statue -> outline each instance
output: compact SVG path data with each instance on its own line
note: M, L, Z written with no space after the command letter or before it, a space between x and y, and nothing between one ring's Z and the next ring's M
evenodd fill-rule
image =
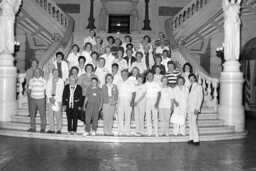
M99 16L100 21L99 19L100 23L99 24L99 30L102 31L106 31L106 27L107 17L107 12L106 8L101 8Z
M240 49L240 24L241 24L239 16L240 10L240 6L241 0L223 0L224 23L224 31L225 36L224 45L225 49L224 54L225 60L237 60L239 59Z
M139 17L139 13L138 9L134 9L132 10L131 21L131 31L138 31L138 27Z
M0 45L0 53L6 52L7 53L14 53L14 29L15 15L18 11L21 4L21 0L1 0L0 3Z

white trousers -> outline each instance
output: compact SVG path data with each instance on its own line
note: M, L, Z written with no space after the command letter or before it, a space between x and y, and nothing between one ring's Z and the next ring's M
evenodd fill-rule
M188 114L189 124L189 140L193 140L195 142L199 142L199 133L198 129L197 120L198 115L194 115L194 113L193 112L189 112Z
M139 133L143 134L144 132L144 126L145 110L145 101L140 102L137 106L136 105L134 109L135 115L136 131L138 133Z
M154 134L158 136L158 109L155 108L155 104L157 100L158 99L151 99L147 98L146 101L146 118L147 128L147 132L150 136L151 135L153 131L152 126L152 120L153 118Z
M170 109L166 108L159 108L159 112L160 126L161 134L169 135L169 131L170 119L171 112Z
M174 135L176 135L180 134L184 136L186 135L185 132L185 127L186 125L185 124L183 125L174 124L173 127L173 131Z
M119 100L118 109L118 127L119 133L130 133L130 124L132 108L130 105L131 100L125 100L121 99Z

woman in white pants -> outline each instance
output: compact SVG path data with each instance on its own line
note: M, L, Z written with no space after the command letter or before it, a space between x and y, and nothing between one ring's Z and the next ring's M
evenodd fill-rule
M185 81L184 77L180 76L177 79L177 81L178 85L173 89L174 99L174 113L173 111L171 122L174 123L174 134L175 136L180 135L185 136L185 128L186 124L185 123L187 112L187 106L188 102L187 101L189 92L186 86L184 85Z
M148 136L152 136L153 131L152 128L152 121L153 119L154 134L157 138L158 136L158 111L159 103L161 96L161 88L159 84L157 82L153 81L154 77L153 73L152 72L148 72L147 77L147 82L145 83L146 87L146 114L147 130Z
M161 82L162 82L161 93L161 97L159 105L159 114L161 133L160 131L160 136L169 136L169 128L171 112L173 108L173 89L170 87L168 87L168 78L166 77L162 77Z
M135 86L136 94L135 102L134 106L135 115L136 131L136 135L140 135L144 134L144 127L145 109L145 103L146 87L143 83L144 76L141 74L139 76L138 74L137 80L138 84Z

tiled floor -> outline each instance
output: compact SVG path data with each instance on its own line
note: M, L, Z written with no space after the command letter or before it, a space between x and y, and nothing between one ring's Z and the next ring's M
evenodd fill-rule
M12 171L37 171L41 170L54 171L70 171L74 170L97 171L154 171L180 171L184 170L195 171L232 171L241 170L256 171L256 118L248 118L246 124L247 130L249 131L248 138L241 140L237 140L213 142L202 142L199 147L192 146L185 143L151 144L138 144L116 143L93 143L41 140L22 138L0 137L0 170L3 171L7 170Z

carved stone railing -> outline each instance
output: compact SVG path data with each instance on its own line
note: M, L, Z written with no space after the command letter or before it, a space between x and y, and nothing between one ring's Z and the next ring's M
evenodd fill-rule
M37 3L51 16L60 24L65 28L69 27L68 26L68 22L69 20L67 15L58 7L56 3L55 3L51 0L35 0L36 2Z
M176 62L179 66L183 66L187 62L191 64L193 67L194 74L196 75L198 79L198 83L202 85L204 92L204 102L203 106L206 107L210 107L214 108L214 111L217 112L218 100L219 93L218 95L219 80L216 78L211 77L201 66L194 61L191 55L188 50L185 47L181 46L180 46L173 50L172 51L172 60Z
M25 91L25 87L24 84L25 86L26 77L26 73L19 73L18 76L17 85L18 83L17 88L18 97L17 95L18 104L18 108L21 108L23 103L26 103L27 101L27 97L26 97L27 95Z
M48 17L52 17L54 18L56 22L60 24L64 32L63 36L62 36L58 33L54 34L53 38L54 42L48 49L45 53L39 60L39 67L43 69L44 72L48 67L48 65L54 61L56 52L60 51L64 53L65 56L67 56L71 49L73 42L74 20L73 18L66 14L51 0L30 0L35 2L39 5L51 16ZM20 73L22 74L18 74L18 79L19 83L18 88L18 100L19 108L21 108L22 104L26 104L27 100L26 93L23 86L22 86L25 81L26 74L24 73Z
M216 113L217 111L219 94L218 93L219 84L219 80L216 78L211 77L205 69L199 64L195 61L192 55L188 49L181 44L184 42L177 42L175 39L172 30L174 29L169 24L173 21L170 17L165 23L165 29L166 35L170 43L170 44L172 51L172 60L176 62L179 66L183 66L186 62L190 63L193 67L194 72L198 78L198 83L202 85L204 92L204 101L203 106L206 107L213 108Z
M171 25L173 29L173 30L177 29L184 23L193 16L205 6L210 0L192 0L189 4L184 7L179 13L174 16L172 20Z

